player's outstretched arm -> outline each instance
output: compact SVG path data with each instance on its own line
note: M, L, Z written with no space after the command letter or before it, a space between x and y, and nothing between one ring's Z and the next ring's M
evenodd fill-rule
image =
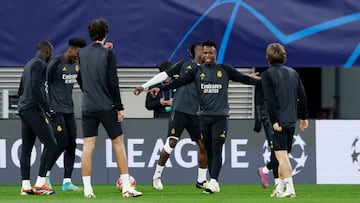
M145 83L140 86L141 87L136 87L134 91L135 96L136 95L139 95L143 90L148 88L153 85L157 84L163 81L169 77L166 72L167 71L162 71L164 72L161 72L156 75Z
M144 91L144 88L141 86L137 87L136 87L133 92L135 95L139 95L140 93Z

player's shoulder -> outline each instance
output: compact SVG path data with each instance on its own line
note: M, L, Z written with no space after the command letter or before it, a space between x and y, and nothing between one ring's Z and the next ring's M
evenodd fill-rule
M64 59L63 60L63 56L59 54L59 55L56 56L52 58L49 62L47 66L50 67L54 67L62 63Z
M185 59L180 61L179 61L174 64L170 69L176 69L179 73L180 71L181 70L186 70L184 71L189 70L196 69L198 65L194 62L191 60Z
M233 72L235 69L232 65L224 63L220 64L217 64L217 67L220 69L224 70L226 72Z
M46 63L41 59L40 58L36 58L36 59L30 62L33 62L29 65L32 67L46 67Z
M235 68L231 65L226 63L220 63L216 65L219 67L225 69L233 69Z

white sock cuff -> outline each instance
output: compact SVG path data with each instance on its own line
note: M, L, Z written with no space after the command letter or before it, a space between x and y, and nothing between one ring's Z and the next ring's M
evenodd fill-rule
M197 181L200 183L202 183L204 181L206 181L207 168L203 169L204 168L198 168L198 177Z
M38 176L35 184L35 187L42 187L45 183L45 177Z
M22 180L22 188L26 190L28 190L32 188L31 185L30 180Z
M91 176L82 176L83 183L84 187L84 192L88 192L86 193L92 192L91 180Z
M71 182L71 178L64 178L63 180L63 184L67 183L68 182L72 183Z
M158 164L157 164L153 177L153 179L160 178L162 174L162 172L165 167L166 166L161 166Z
M130 187L129 178L129 174L121 174L120 176L122 183L123 188L129 188Z
M268 166L266 166L262 168L262 172L267 174L271 171L266 167Z

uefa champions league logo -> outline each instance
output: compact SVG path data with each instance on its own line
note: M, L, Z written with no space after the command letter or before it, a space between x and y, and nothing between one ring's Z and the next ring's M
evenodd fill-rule
M293 176L301 172L301 171L305 166L308 156L306 155L305 148L306 144L299 134L295 135L294 136L294 141L292 146L292 150L291 154L289 154L290 161L293 167L293 171L292 174ZM269 162L270 162L270 153L271 155L270 149L266 140L265 141L263 145L264 152L263 153L264 162L265 164Z
M359 160L360 150L360 137L358 137L360 136L356 137L351 146L351 148L352 154L351 152L352 161L354 165L357 169L359 172L360 170L360 164Z

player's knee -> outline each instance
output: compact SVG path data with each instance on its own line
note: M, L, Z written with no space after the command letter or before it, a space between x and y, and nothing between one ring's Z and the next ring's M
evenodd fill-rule
M179 138L171 136L172 137L168 137L165 144L164 149L165 152L169 154L171 154L171 153L175 147L177 142Z

